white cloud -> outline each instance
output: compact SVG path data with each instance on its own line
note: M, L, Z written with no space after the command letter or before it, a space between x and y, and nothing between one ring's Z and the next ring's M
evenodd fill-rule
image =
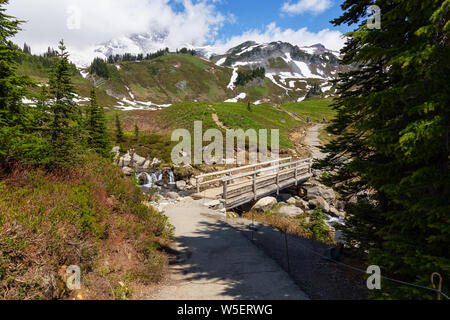
M161 33L165 35L164 43L155 43L151 50L167 46L171 49L180 48L187 45L198 46L210 45L216 53L222 53L232 47L249 40L260 42L285 41L300 46L305 46L320 43L333 50L340 50L344 43L341 32L327 29L314 33L305 28L297 29L281 29L274 23L267 25L263 30L253 29L227 39L220 37L219 32L226 23L235 23L236 17L232 14L225 15L217 11L215 4L218 0L60 0L13 0L7 7L7 13L27 22L22 26L24 30L20 32L14 40L18 44L25 42L31 45L33 53L43 53L49 46L56 47L60 39L64 39L74 61L84 64L92 60L96 46L100 43L115 39L126 44L131 41L124 36L132 34L146 34ZM321 5L329 0L319 0ZM79 22L77 15L79 11Z
M128 34L157 32L167 34L167 45L171 47L178 47L186 43L201 45L213 40L219 30L228 18L216 11L213 1L203 0L176 0L177 11L167 0L60 0L13 0L7 8L9 14L28 22L22 26L24 30L17 35L15 42L20 43L26 42L31 45L34 52L42 52L50 45L55 47L60 39L64 39L70 48L82 51L98 43L121 37ZM78 28L73 29L78 19L80 23Z
M259 43L264 43L278 41L288 42L294 45L303 46L308 46L321 43L328 49L339 51L345 45L345 40L341 32L334 30L324 29L316 33L308 31L306 27L298 30L290 29L282 29L275 24L277 23L271 23L263 30L250 30L238 36L234 36L224 41L220 41L216 42L215 46L218 53L223 53L230 48L247 41L255 41Z
M316 14L324 12L332 6L331 0L299 0L297 3L285 2L281 8L282 12L292 14L298 14L306 12L311 12Z

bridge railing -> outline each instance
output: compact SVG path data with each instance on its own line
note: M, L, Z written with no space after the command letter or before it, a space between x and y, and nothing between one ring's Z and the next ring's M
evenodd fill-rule
M276 185L278 195L280 191L280 183L290 179L295 179L294 185L298 185L299 174L300 170L305 170L309 176L312 172L312 159L304 159L279 165L253 171L223 178L223 199L227 201L231 193L235 197L239 197L240 195L248 193L250 188L255 200L257 200L259 190L272 185ZM250 184L250 180L243 180L248 177L251 178L252 183ZM264 173L273 171L273 173L264 175ZM241 181L233 183L236 179Z
M244 166L226 170L200 175L195 177L197 189L197 193L200 193L201 189L201 186L203 186L219 182L223 182L224 176L229 176L234 173L245 170L253 169L270 165L276 163L280 164L287 161L290 162L292 159L292 157L288 157L286 158L278 159L270 161ZM205 178L209 178L211 177L219 177L214 179L204 181ZM274 166L267 168L273 170L274 170Z

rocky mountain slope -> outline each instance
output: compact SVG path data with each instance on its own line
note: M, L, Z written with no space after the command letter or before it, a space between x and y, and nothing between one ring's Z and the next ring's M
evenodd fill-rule
M319 44L309 47L300 48L285 42L277 42L262 44L254 42L246 42L220 55L214 54L211 47L196 48L197 56L171 53L149 60L120 62L108 65L109 79L103 79L89 73L89 68L79 68L81 75L76 82L81 97L88 98L89 86L94 85L99 89L100 103L107 107L128 110L142 109L149 110L161 109L182 101L237 102L256 104L270 103L279 104L301 101L317 97L328 98L333 96L335 89L330 81L336 78L339 73L347 69L340 64L339 53L327 49ZM136 54L154 52L154 41L163 46L164 35L133 35L133 36L106 42L97 47L97 52L105 56L128 53ZM40 66L33 66L34 59L27 59L21 69L24 74L38 75L37 80L45 83L46 71ZM238 74L258 67L265 67L265 78L259 77L237 85Z
M327 96L333 95L335 91L329 81L335 79L339 72L346 71L346 67L341 65L339 53L325 48L322 44L317 44L310 47L306 47L300 48L285 42L276 42L260 44L252 41L249 41L230 49L226 54L213 56L212 59L217 65L230 67L233 68L235 76L240 68L245 67L255 68L256 67L264 67L266 71L266 77L279 87L284 90L286 95L294 99L303 100L307 93L320 94ZM320 85L320 90L316 89Z

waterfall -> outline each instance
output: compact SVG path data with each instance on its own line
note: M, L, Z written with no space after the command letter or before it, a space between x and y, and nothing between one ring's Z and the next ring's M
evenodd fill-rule
M156 177L154 174L150 175L148 173L144 172L140 174L137 177L138 183L143 175L144 177L144 183L142 186L142 187L146 187L150 188L154 187L156 182L157 182Z
M168 171L164 173L162 172L156 172L149 174L145 172L142 173L137 176L138 183L143 176L144 178L144 184L140 186L150 188L156 187L156 183L161 182L164 178L165 175L169 180L169 185L175 185L175 177L173 172L172 171Z
M175 177L173 172L171 170L169 173L169 185L173 185L177 184L175 182Z

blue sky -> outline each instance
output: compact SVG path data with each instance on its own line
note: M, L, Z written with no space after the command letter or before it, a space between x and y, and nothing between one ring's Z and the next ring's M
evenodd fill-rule
M226 38L240 34L245 31L251 29L262 29L269 23L274 22L280 27L284 29L288 28L297 29L307 27L309 31L318 32L324 29L331 29L338 30L344 33L350 30L348 27L335 27L329 22L335 18L339 17L342 12L340 5L343 1L335 0L331 0L331 7L321 13L306 12L295 14L282 13L281 8L286 1L272 0L223 0L216 5L219 11L226 14L230 13L236 16L236 21L227 25L221 32L221 36Z

